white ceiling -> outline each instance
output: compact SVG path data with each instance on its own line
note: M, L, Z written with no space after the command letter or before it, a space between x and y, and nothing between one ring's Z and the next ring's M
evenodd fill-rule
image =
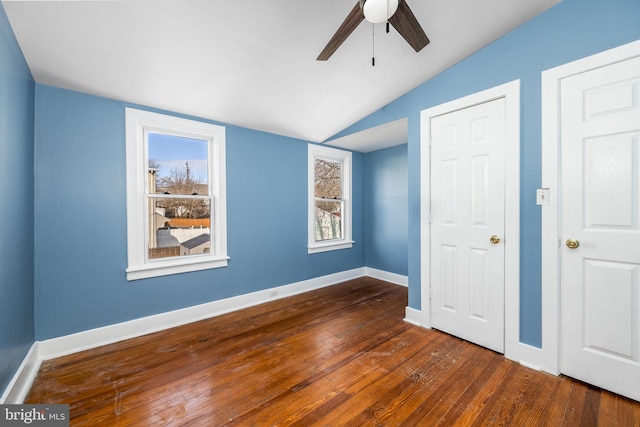
M314 60L355 4L357 0L150 0L64 1L2 0L5 10L34 77L37 82L315 142L322 142L407 92L551 6L560 0L408 0L409 5L432 42L419 53L414 52L395 30L385 35L383 23L375 27L375 67L371 66L373 25L364 21L327 62ZM359 151L369 151L369 147L356 137ZM349 138L341 138L342 147L349 148Z
M408 139L408 118L403 118L368 129L338 138L327 141L326 144L336 147L363 152L364 153L402 144L407 143Z

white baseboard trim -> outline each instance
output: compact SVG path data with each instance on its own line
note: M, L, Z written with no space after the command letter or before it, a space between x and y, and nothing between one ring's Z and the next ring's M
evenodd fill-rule
M364 275L371 277L391 283L403 286L408 287L408 276L406 276L377 269L368 267L364 267Z
M518 343L517 358L512 358L521 364L528 367L536 370L543 371L556 376L560 374L557 368L558 364L556 359L552 357L550 358L549 352L539 348L523 343Z
M421 320L422 316L422 312L419 310L414 309L408 306L405 309L405 316L404 321L413 324L417 326L423 327Z
M368 276L403 286L408 286L408 279L404 276L366 267L362 267L350 270L233 297L116 324L93 329L34 343L1 397L0 404L7 403L14 404L23 403L37 375L42 360L47 360L112 343L160 331L220 315L244 308L325 287L364 276Z
M362 267L346 271L246 294L142 318L72 334L39 342L38 351L39 357L44 360L55 358L104 345L152 333L209 318L270 301L317 289L364 276L366 269Z
M37 375L42 360L38 356L38 344L36 341L30 348L28 352L12 379L7 386L4 393L0 398L0 404L22 404L26 397Z
M407 277L367 267L362 267L346 271L216 301L120 323L34 343L25 357L0 399L0 404L16 404L23 403L37 375L42 360L46 360L167 329L210 318L244 308L325 287L364 276L368 276L406 287L408 283ZM535 369L558 375L542 350L519 342L518 353L513 359L523 365ZM406 306L404 321L424 328L423 312Z

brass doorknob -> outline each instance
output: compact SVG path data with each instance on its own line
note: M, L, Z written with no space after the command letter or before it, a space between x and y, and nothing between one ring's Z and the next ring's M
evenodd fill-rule
M501 238L497 235L492 235L490 238L490 242L493 244L497 244L500 243Z
M580 244L578 240L573 239L569 239L567 240L566 241L566 246L571 249L575 249L579 247Z

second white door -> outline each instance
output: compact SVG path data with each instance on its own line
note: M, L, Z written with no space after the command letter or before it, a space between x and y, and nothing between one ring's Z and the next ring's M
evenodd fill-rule
M561 372L640 401L640 55L632 58L587 70L564 79L561 83L560 121L561 151L560 175L561 179Z
M505 99L501 98L435 117L430 119L431 164L431 326L499 352L504 352L504 287L505 173Z

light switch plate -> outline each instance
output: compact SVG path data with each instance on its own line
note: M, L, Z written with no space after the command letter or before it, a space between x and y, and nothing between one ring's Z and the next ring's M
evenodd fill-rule
M536 204L539 205L549 205L549 194L550 192L548 188L541 188L536 190Z

